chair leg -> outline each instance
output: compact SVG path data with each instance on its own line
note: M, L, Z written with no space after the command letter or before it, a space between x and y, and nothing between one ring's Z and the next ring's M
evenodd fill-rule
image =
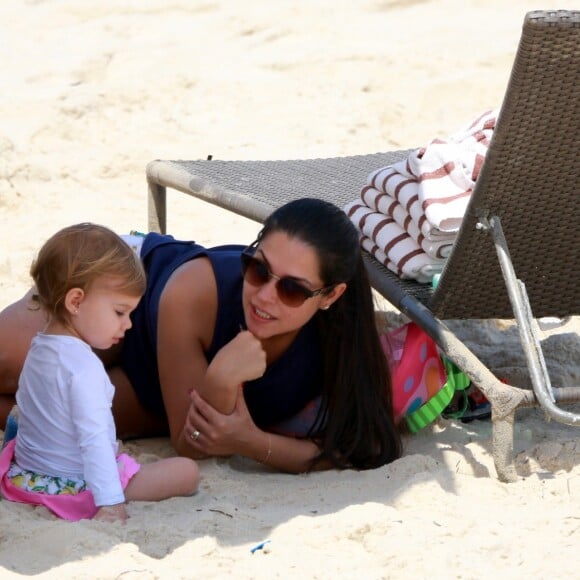
M500 481L509 483L518 480L513 458L515 413L518 409L535 405L535 398L533 392L502 383L494 378L494 383L486 383L476 384L490 402L492 410L492 421L493 425L492 436L492 453L497 474Z
M502 272L520 335L520 342L526 358L534 393L540 406L544 409L548 416L564 424L580 426L580 414L568 412L561 409L556 405L556 398L552 388L541 346L535 330L535 323L525 286L522 281L517 278L510 256L509 251L500 220L496 215L487 220L483 218L478 225L489 232L492 236L500 264Z
M148 227L150 232L166 233L166 188L148 179Z
M410 295L406 295L398 304L399 309L412 320L421 326L438 345L450 360L459 367L484 394L491 404L493 425L492 452L498 477L501 481L510 482L517 479L513 458L513 431L516 409L524 404L528 406L533 399L533 393L502 383L478 358L442 321L437 318L420 302Z
M515 418L515 409L507 414L497 418L492 404L492 419L493 423L492 442L494 463L499 480L507 483L517 481L517 475L513 459L514 424Z

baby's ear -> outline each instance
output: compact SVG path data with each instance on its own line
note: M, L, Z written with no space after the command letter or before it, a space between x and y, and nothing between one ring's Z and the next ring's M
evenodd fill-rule
M64 302L66 310L72 315L78 314L79 307L85 296L84 291L80 288L71 288L66 293Z

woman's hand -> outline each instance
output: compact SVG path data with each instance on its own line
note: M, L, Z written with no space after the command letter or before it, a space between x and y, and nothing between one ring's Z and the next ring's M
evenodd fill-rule
M260 341L250 332L243 329L236 337L220 349L208 367L206 375L210 384L221 385L232 384L236 386L243 382L262 377L266 369L266 354Z
M205 401L201 397L194 389L191 394L191 404L185 426L188 442L197 452L213 456L228 456L236 453L247 454L243 452L261 432L255 425L247 408L241 387L239 386L234 411L230 414L222 414Z
M238 454L267 465L272 468L292 473L302 473L312 468L312 460L321 452L316 443L306 439L299 439L263 431L255 425L247 408L241 387L239 387L235 407L232 413L228 415L222 414L201 398L195 390L191 394L191 405L184 429L185 439L196 456L226 456ZM316 464L316 469L325 469L331 467L328 462Z

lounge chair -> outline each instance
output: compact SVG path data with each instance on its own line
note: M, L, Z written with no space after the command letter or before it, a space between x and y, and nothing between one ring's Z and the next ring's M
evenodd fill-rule
M517 476L513 461L513 426L516 408L541 405L549 418L572 425L580 426L580 415L561 409L560 404L580 401L580 388L569 386L552 388L537 335L535 317L563 317L580 314L580 192L579 188L580 148L580 11L537 11L526 14L519 46L491 143L453 249L435 290L429 286L399 279L368 254L365 258L373 287L402 312L423 327L445 353L485 394L492 406L494 460L499 479L512 482ZM260 222L275 208L296 197L313 196L327 199L342 207L357 196L369 172L407 156L407 150L343 158L278 161L153 161L146 166L149 185L149 226L152 231L166 231L166 187L173 188ZM533 389L523 389L502 383L442 321L457 319L516 319Z

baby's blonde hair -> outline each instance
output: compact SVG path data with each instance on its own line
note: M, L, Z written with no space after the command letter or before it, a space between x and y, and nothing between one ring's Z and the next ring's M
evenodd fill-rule
M106 227L90 223L81 223L64 228L57 232L43 245L31 267L30 272L36 287L33 298L48 315L62 322L66 322L67 314L64 302L67 292L73 288L80 288L86 292L95 280L104 276L119 278L119 283L114 289L131 296L142 296L146 287L146 275L140 260L133 250L116 234Z

